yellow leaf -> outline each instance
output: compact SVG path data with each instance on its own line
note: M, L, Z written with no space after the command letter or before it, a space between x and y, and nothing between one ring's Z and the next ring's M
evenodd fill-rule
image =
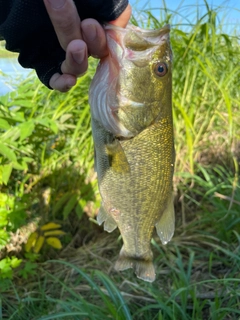
M38 237L38 233L36 232L32 232L34 233L31 233L25 245L25 251L28 252L29 252L34 245L35 245L37 237Z
M39 253L39 252L41 249L43 245L45 238L45 237L40 235L38 238L34 247L34 253Z
M42 231L48 230L61 228L61 225L53 222L50 222L44 225L40 228Z
M59 239L55 237L50 237L46 239L46 241L49 245L53 247L53 248L60 249L62 248L62 245Z
M53 231L48 231L44 233L44 236L51 236L62 235L66 234L64 231L60 230L51 230Z

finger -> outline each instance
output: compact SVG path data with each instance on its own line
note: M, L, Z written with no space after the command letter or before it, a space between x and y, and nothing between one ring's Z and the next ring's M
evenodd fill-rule
M51 87L51 88L62 92L66 92L70 90L76 83L76 77L71 75L66 74L60 75L58 72L51 77L49 84Z
M88 65L88 57L86 44L84 41L80 40L74 40L69 43L69 44L66 50L66 59L62 64L61 69L62 73L66 74L70 74L75 76L79 76L83 74L87 71Z
M132 10L130 5L129 4L119 17L115 20L110 22L111 24L124 28L126 27L129 21L131 16Z
M83 40L86 42L88 49L88 53L94 57L101 58L102 58L108 55L108 51L107 47L106 36L104 31L102 27L96 20L92 19L85 19L87 20L83 20L81 24Z
M59 41L63 49L65 50L70 42L75 39L82 39L80 24L80 19L77 10L73 1L71 0L43 0L48 13L51 20Z

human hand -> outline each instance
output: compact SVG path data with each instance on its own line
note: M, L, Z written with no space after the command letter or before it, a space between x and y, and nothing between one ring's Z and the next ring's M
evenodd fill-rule
M86 19L81 22L76 8L74 4L73 0L43 0L46 8L55 30L60 44L66 52L66 57L61 66L61 70L62 74L56 72L51 78L49 84L52 88L62 92L66 92L76 84L77 77L81 76L87 71L88 65L88 55L92 55L93 57L102 58L108 55L108 52L105 33L101 25L95 19ZM131 15L131 8L129 4L124 12L114 21L109 22L115 25L122 27L126 27Z

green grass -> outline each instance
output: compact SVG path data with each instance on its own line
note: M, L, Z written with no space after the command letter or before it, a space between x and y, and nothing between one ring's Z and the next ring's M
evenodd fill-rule
M27 279L20 275L18 269L9 277L1 278L0 293L0 318L13 320L40 319L134 319L178 320L183 319L215 320L240 319L240 187L239 182L240 142L239 82L240 74L239 59L240 53L239 40L236 36L237 30L225 31L224 22L218 18L222 8L211 9L206 2L206 14L201 14L199 7L191 7L191 12L196 11L197 21L191 21L188 15L185 20L175 12L170 12L166 7L159 11L160 22L147 10L141 13L143 25L152 28L160 27L168 21L172 24L171 38L174 55L173 94L173 108L176 150L176 169L174 180L176 219L176 230L173 240L165 247L156 236L152 241L157 278L153 284L146 283L136 278L131 269L118 274L113 267L121 246L118 230L109 235L89 220L95 216L100 201L97 189L96 177L93 170L93 145L91 135L88 99L88 89L96 64L91 61L89 74L79 80L78 86L65 95L47 90L35 78L29 78L17 85L13 93L0 97L0 141L4 145L0 157L0 176L2 180L0 203L3 209L1 213L4 218L0 219L0 234L1 258L14 255L29 263L20 266L25 272ZM24 254L20 247L34 227L53 220L60 223L67 234L61 239L64 248L58 252L46 246L38 256ZM140 20L133 17L133 24Z
M4 58L15 57L18 55L16 53L10 52L5 49L5 41L0 41L0 58Z

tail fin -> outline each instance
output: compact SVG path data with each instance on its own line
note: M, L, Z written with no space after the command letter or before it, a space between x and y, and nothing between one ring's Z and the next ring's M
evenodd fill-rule
M155 273L155 269L152 261L151 254L149 258L150 259L147 259L143 257L138 257L130 256L126 254L123 248L122 249L119 256L117 262L116 260L115 269L118 271L122 271L131 268L133 268L137 277L143 280L148 282L152 282L154 281L156 276Z

